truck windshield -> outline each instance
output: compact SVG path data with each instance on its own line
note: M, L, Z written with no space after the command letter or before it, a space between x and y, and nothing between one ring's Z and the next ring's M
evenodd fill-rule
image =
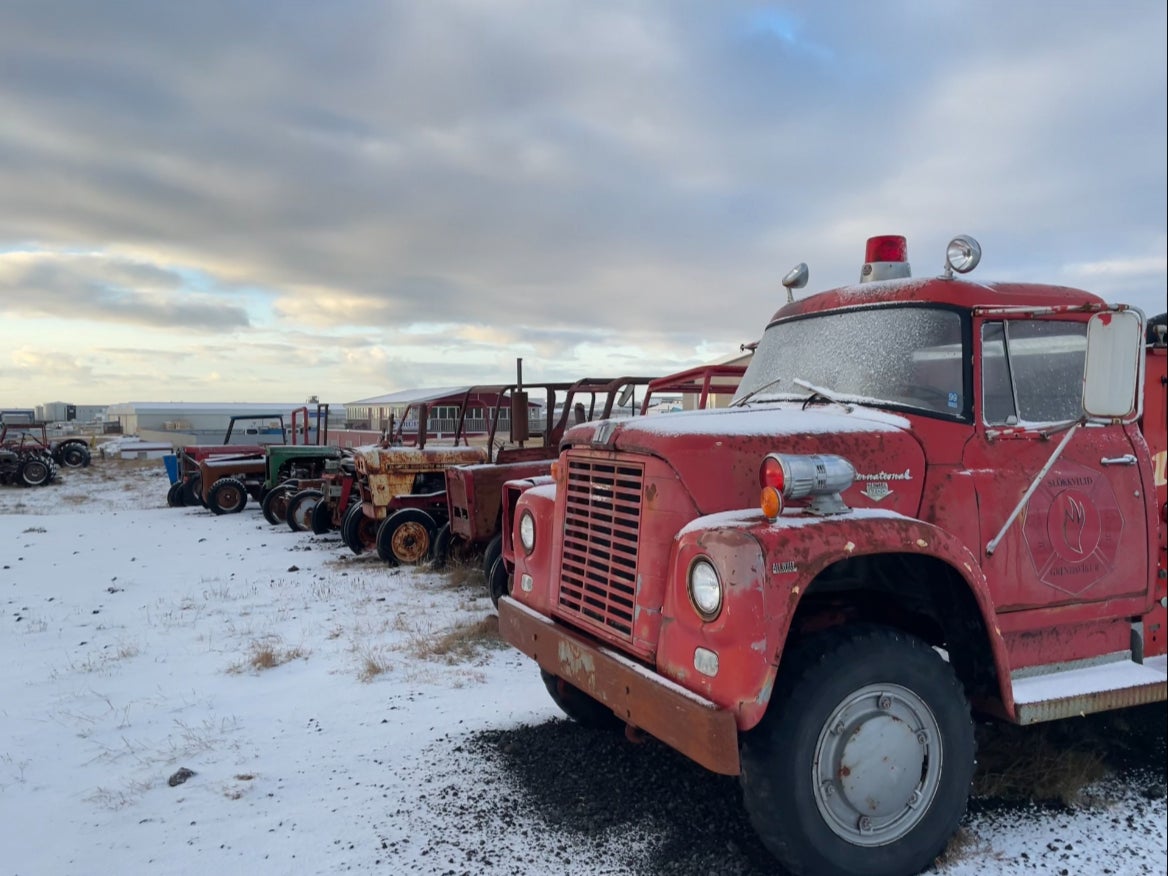
M770 399L805 399L815 393L800 383L824 389L833 399L872 405L888 404L952 416L967 415L966 384L960 315L956 311L921 307L888 307L824 314L774 323L764 332L733 403Z

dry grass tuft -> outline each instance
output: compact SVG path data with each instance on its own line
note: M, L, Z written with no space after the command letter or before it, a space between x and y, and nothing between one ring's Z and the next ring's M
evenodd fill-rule
M975 858L982 860L992 857L996 859L1001 857L1000 853L993 852L991 845L978 836L966 827L960 827L951 839L944 850L934 861L934 866L940 867Z
M1021 727L1004 723L991 723L978 728L978 769L974 779L974 794L979 797L989 797L1006 800L1032 800L1036 802L1057 802L1071 807L1081 800L1085 788L1102 779L1109 771L1098 746L1087 736L1072 735L1060 724Z
M472 661L483 649L498 649L506 646L499 634L497 615L491 615L476 621L466 622L457 626L436 638L416 638L411 647L414 656L425 659L437 659L452 665Z
M486 592L481 560L477 557L470 557L464 560L450 560L444 570L442 589L453 590L475 590L481 595Z
M278 640L253 641L250 646L248 655L244 660L229 667L228 672L238 674L248 670L257 671L271 669L295 660L307 658L308 651L301 646L287 647L282 647Z
M395 665L388 660L381 650L366 646L354 646L353 650L358 659L358 671L357 676L360 681L368 683L380 675L393 671Z

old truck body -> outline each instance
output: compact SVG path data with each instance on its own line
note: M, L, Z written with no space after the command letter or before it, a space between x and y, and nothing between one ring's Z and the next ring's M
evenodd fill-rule
M457 467L447 471L447 487L452 545L483 546L483 571L489 595L497 606L499 598L510 590L514 562L502 523L514 506L506 497L516 497L521 489L505 490L504 485L511 480L528 484L548 474L568 425L610 418L618 405L629 413L646 416L663 395L686 397L698 409L705 408L713 397L734 393L746 367L742 365L725 364L696 367L664 377L585 378L568 387L559 416L549 423L549 428L535 447L500 447L493 461L483 465ZM556 408L555 395L551 392L548 410ZM639 393L641 402L634 402Z
M981 252L970 238L954 239L945 276L910 279L902 238L870 240L862 283L790 302L769 323L731 408L577 427L568 432L551 477L513 484L514 593L498 606L503 637L537 661L552 697L577 721L619 720L658 738L714 771L740 776L746 810L765 845L794 873L915 874L942 850L964 812L974 761L971 710L1024 724L1165 699L1165 352L1162 327L1145 345L1142 314L1080 290L1037 284L980 284L953 276L975 266Z
M653 377L624 376L615 378L586 378L570 383L515 384L496 388L500 402L493 413L488 444L490 457L481 464L452 467L445 473L449 523L446 532L440 533L437 544L443 549L464 555L479 549L483 554L483 572L488 591L495 602L506 591L510 567L501 559L502 484L510 480L547 475L564 433L570 424L611 417L618 409L630 416L638 411L636 398L648 399ZM545 413L542 430L532 432L526 416L528 399L540 397ZM506 437L498 427L500 410L506 403L512 410Z

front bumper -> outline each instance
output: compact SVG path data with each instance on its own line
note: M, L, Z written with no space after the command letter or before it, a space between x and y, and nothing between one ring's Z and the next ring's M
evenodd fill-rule
M612 709L618 717L653 736L713 772L734 776L740 773L737 726L733 713L663 677L616 652L600 646L505 595L499 602L499 628L504 639L537 662L546 671L566 681Z

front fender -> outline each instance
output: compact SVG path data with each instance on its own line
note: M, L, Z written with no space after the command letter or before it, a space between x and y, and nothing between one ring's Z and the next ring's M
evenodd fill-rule
M836 561L864 555L907 553L933 557L947 564L965 581L981 612L996 666L1001 696L1008 715L1013 709L1011 686L1000 681L1008 676L1005 644L996 624L985 578L973 555L956 537L930 524L889 511L865 509L824 517L788 513L772 523L758 511L729 512L697 519L677 535L657 661L659 672L736 713L739 728L746 731L757 724L767 708L785 643L798 605L818 575ZM709 557L723 580L724 606L716 620L704 624L688 601L688 568L699 554ZM712 678L695 670L694 652L700 646L718 655L718 674Z

